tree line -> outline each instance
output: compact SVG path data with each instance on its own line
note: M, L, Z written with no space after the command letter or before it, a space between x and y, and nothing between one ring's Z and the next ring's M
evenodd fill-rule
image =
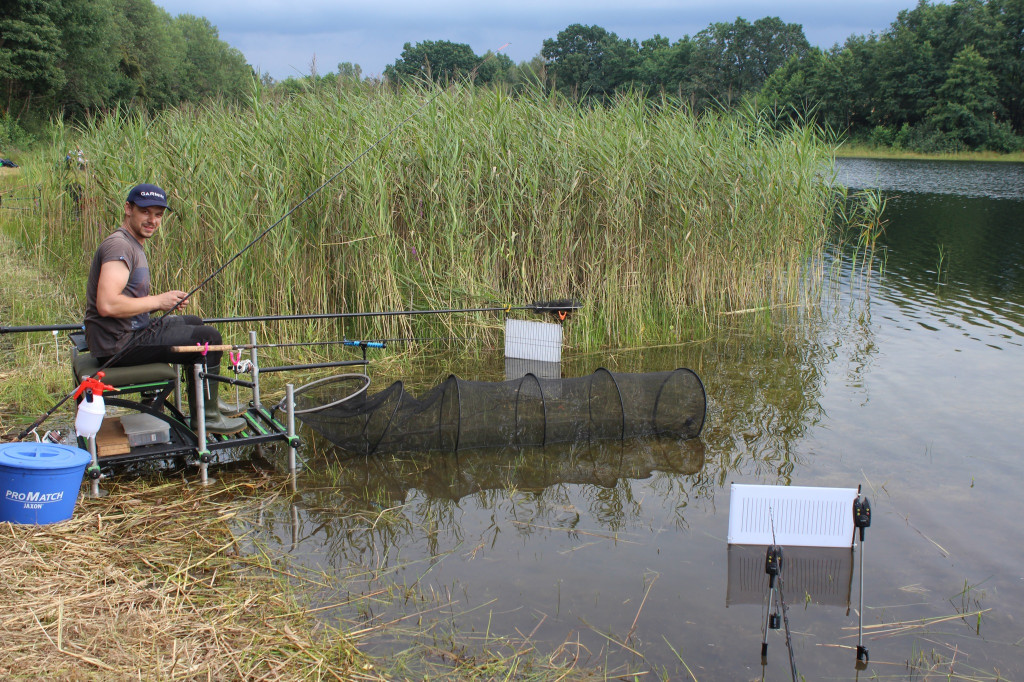
M250 90L253 72L241 52L219 39L217 29L205 18L184 14L174 17L150 0L6 0L0 4L0 144L18 143L26 128L31 129L55 115L75 119L92 112L112 109L122 104L157 109L212 96L240 97Z
M714 23L693 36L671 41L660 34L642 41L623 39L599 26L573 24L544 42L540 54L532 62L515 65L508 58L491 60L475 74L480 82L495 82L517 87L532 81L579 99L604 100L626 89L681 99L697 112L751 104L774 113L779 120L814 121L856 141L922 151L949 151L961 149L1019 150L1024 141L1024 0L955 0L948 4L921 1L914 9L901 11L889 28L877 35L853 36L827 50L810 46L801 26L774 17ZM430 41L413 45L407 43L400 58L384 71L392 79L423 78L441 81L469 73L483 59L465 45Z
M954 0L948 4L921 1L914 9L901 11L890 27L878 35L854 36L825 50L810 45L801 26L774 17L713 23L699 33L673 41L659 34L644 40L622 38L599 26L572 24L544 42L538 56L517 64L503 54L476 55L469 45L442 40L407 43L376 85L398 87L411 82L448 82L469 77L479 84L516 89L542 87L575 99L602 103L626 90L684 101L696 112L752 105L773 113L777 121L814 121L856 141L926 151L962 149L1017 150L1024 144L1024 0ZM0 144L11 139L19 122L59 115L70 119L125 103L154 109L213 96L240 98L249 92L254 74L241 53L218 39L217 30L206 19L185 14L173 18L150 0L19 0L0 8ZM365 82L359 64L339 63L337 71L319 75L314 64L309 75L276 82L265 76L262 84L285 95L326 87Z

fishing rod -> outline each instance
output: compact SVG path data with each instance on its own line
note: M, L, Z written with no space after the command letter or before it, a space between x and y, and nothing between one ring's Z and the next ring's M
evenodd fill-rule
M190 291L172 308L162 315L158 316L152 323L138 334L132 337L128 343L99 367L97 373L102 371L115 364L131 349L152 336L165 318L179 309L188 299L221 273L231 264L259 242L300 208L316 196L341 175L391 136L438 98L446 90L439 90L427 99L407 116L389 129L297 203L275 222L265 229L204 279ZM77 393L77 388L65 396L32 424L19 434L18 441L23 440ZM480 67L495 56L509 44L507 43L496 51L488 55L476 65L469 75L470 79L474 78Z
M35 325L23 326L0 326L0 334L29 332L80 331L84 331L84 325L80 323L76 324Z
M207 318L201 320L207 324L307 320L432 315L489 312L531 311L537 313L549 313L563 320L571 313L583 308L580 302L567 299L561 299L514 306L507 305L461 308L365 312L323 313ZM84 331L84 324L66 324L17 326L0 326L0 334L30 332L61 331ZM313 345L331 342L309 342ZM437 340L436 336L429 339Z
M346 339L340 340L257 344L226 344L219 346L209 346L209 350L242 350L259 349L305 347L340 345L352 347L364 346L376 348L386 347L388 343L412 343L424 341L473 341L476 337L400 337L398 338L390 338L359 340Z
M557 316L564 320L567 315L582 308L582 304L576 301L566 300L536 302L528 305L512 306L486 306L482 307L391 311L322 313L216 318L204 319L204 323L264 322L271 321L381 317L430 315L487 312L531 311L537 313L549 313Z

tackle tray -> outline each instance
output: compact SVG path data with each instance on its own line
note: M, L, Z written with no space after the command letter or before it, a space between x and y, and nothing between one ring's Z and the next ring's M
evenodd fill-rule
M129 447L136 447L160 443L171 443L170 432L170 425L165 421L148 414L139 413L120 416L120 422L128 439Z

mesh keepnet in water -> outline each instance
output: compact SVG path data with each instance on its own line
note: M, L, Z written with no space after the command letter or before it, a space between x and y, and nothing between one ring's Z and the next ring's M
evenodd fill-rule
M298 417L342 449L359 454L442 451L508 446L541 446L552 443L662 436L683 439L699 436L704 423L706 404L704 387L695 373L687 369L637 374L615 373L600 369L585 378L543 379L530 374L505 382L466 381L453 376L421 397L412 396L399 381L375 395L361 394L352 400Z

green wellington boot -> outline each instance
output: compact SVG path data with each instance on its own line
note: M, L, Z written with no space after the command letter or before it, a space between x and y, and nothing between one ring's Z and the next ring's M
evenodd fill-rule
M217 403L219 412L227 417L236 417L241 415L247 411L247 406L243 404L232 404L222 399L218 398Z
M245 419L230 417L223 414L219 408L220 401L217 396L219 386L219 382L209 382L210 395L204 404L205 426L207 433L211 433L225 435L237 433L248 427L248 423ZM197 414L195 400L190 389L189 396L190 414ZM198 428L197 419L193 418L189 422L194 431Z

